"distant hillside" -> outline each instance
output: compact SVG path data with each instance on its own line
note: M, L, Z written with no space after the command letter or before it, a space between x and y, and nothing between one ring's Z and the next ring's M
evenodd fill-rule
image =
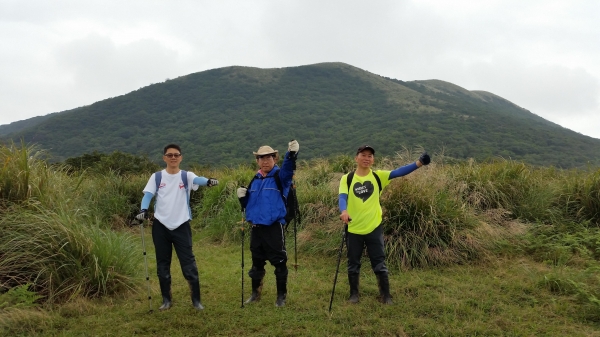
M34 117L27 119L18 121L8 124L4 125L0 125L0 136L8 135L12 133L16 133L20 131L28 128L33 127L41 123L54 115L52 113L47 115Z
M158 161L163 146L171 142L179 143L183 148L186 162L218 165L245 162L252 159L252 152L265 143L283 152L289 139L295 138L300 141L302 158L352 153L361 144L367 143L376 148L381 155L391 155L405 147L421 146L433 153L442 149L451 157L484 159L497 156L522 160L533 164L569 167L600 163L600 140L582 135L554 124L496 95L482 91L469 91L450 83L436 80L406 82L379 76L343 63L323 63L313 65L276 69L262 69L246 67L227 67L192 74L145 87L125 95L101 101L91 105L59 113L5 137L38 143L60 160L94 151L109 152L116 150L137 154L147 154Z

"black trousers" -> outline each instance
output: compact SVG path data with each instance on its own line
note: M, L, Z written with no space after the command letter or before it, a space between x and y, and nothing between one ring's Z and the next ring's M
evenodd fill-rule
M361 235L347 232L347 242L348 274L356 274L360 273L361 263L361 259L364 247L366 246L368 255L370 259L371 266L375 274L388 271L385 261L385 256L382 225L379 226L369 234Z
M276 279L286 279L288 271L286 266L287 258L287 253L285 243L284 226L278 222L270 226L258 225L253 225L251 233L250 246L252 257L252 267L248 274L253 279L262 279L265 273L264 269L267 260L275 267L275 273Z
M195 282L199 281L198 270L192 248L192 235L189 221L184 223L174 230L170 230L163 225L160 221L154 218L152 231L153 241L155 248L157 267L157 274L159 279L170 280L171 276L170 269L172 258L172 252L174 248L180 263L183 275L185 279L191 282Z

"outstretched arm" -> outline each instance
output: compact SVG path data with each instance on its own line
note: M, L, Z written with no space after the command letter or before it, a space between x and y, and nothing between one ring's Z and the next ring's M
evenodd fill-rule
M390 179L391 179L403 176L408 174L412 172L418 168L424 165L428 165L430 162L430 156L426 153L428 152L424 152L416 162L401 167L395 170L391 171L389 178Z
M211 187L212 186L218 185L218 180L213 178L207 178L200 176L198 176L194 178L193 183L194 185Z
M200 176L198 176L193 179L193 184L196 185L203 186L207 186L208 179L204 177Z
M394 170L390 173L389 179L391 179L403 176L408 174L412 172L417 169L419 166L416 161L415 163L409 164L401 167Z

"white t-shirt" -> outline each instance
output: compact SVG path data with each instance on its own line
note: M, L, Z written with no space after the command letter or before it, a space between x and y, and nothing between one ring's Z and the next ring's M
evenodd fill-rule
M157 193L155 178L155 173L151 175L149 180L143 191L152 193L156 199L156 203L154 217L160 221L164 226L171 230L178 228L182 224L190 219L188 204L189 194L193 187L197 188L197 186L193 186L193 181L197 176L191 172L187 171L188 188L187 197L185 187L181 178L181 171L174 174L169 174L163 168L160 186Z

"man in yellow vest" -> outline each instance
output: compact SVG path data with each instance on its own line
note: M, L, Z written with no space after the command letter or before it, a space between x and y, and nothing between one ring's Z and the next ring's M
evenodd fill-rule
M426 152L421 155L418 161L392 171L378 170L374 171L370 168L374 163L375 150L371 146L365 145L357 149L355 160L357 164L356 171L342 176L339 187L339 207L341 212L340 219L348 226L347 241L348 275L350 290L349 303L359 303L359 278L363 248L366 246L372 269L377 276L380 293L380 301L385 304L392 304L392 296L390 296L388 271L385 261L382 221L382 211L380 203L380 193L389 183L391 179L407 175L422 166L430 164L430 157Z

